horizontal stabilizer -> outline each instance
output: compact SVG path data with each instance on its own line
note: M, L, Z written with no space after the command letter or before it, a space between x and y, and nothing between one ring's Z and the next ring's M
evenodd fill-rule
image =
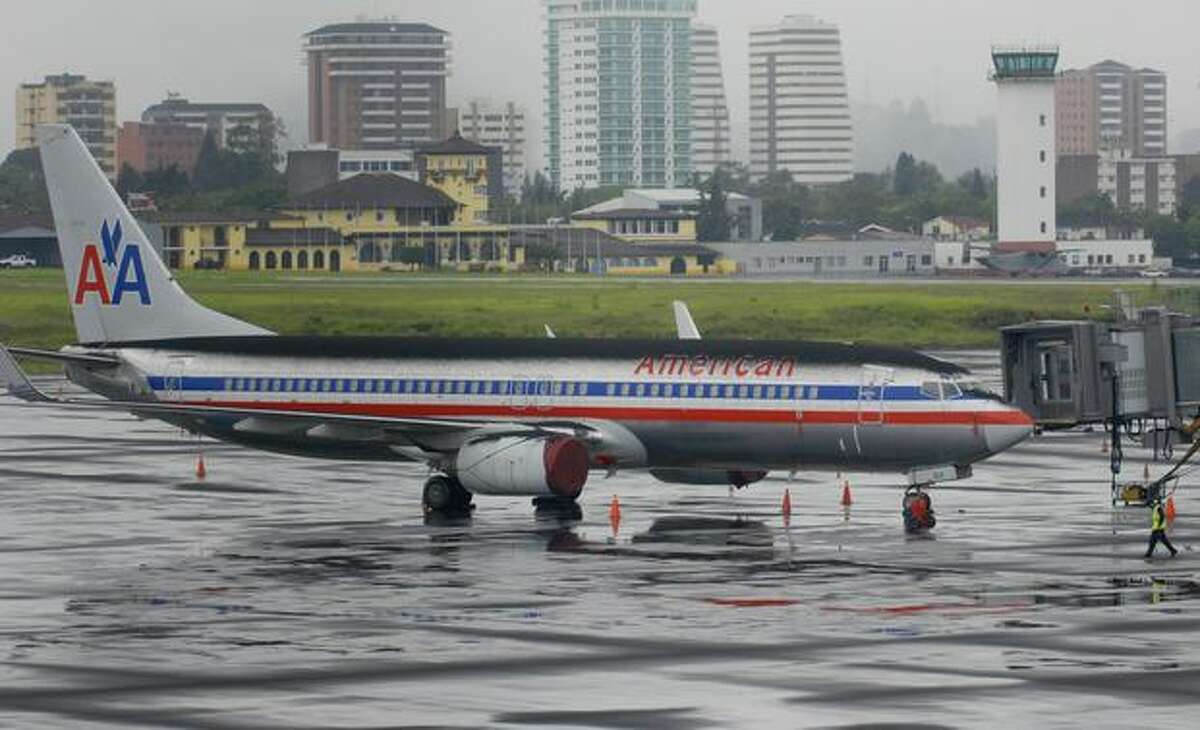
M86 354L13 347L8 349L13 356L63 363L76 363L102 367L116 367L120 365L120 360L115 356L100 354Z
M4 383L11 395L30 402L49 402L53 400L34 385L18 364L9 350L0 345L0 382Z

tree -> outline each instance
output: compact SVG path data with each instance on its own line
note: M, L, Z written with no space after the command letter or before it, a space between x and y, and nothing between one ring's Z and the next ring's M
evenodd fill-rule
M915 158L907 152L901 152L897 159L893 175L893 192L900 197L907 197L913 194L917 189L916 168Z
M700 208L696 223L697 229L697 241L728 241L732 222L727 209L727 195L725 191L724 172L718 167L707 180L707 189L700 185Z
M1193 176L1182 186L1179 199L1178 212L1180 220L1190 220L1200 213L1200 176Z
M24 212L49 212L49 200L39 154L36 148L13 150L0 166L0 209L6 208Z

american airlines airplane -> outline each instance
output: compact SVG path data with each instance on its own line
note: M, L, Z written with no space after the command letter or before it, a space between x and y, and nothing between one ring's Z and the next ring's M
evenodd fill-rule
M909 484L922 486L970 475L970 465L1023 441L1033 430L1030 418L973 386L965 369L940 360L898 348L791 341L704 341L684 310L678 340L446 339L281 336L206 308L189 298L171 275L71 127L47 124L37 130L79 343L54 352L0 347L0 377L13 395L27 400L124 411L168 422L198 434L263 450L316 458L424 462L438 473L425 483L422 502L427 512L459 514L469 511L473 494L535 497L541 506L573 509L591 471L641 470L670 483L747 485L775 470L861 470L907 474ZM70 380L105 398L55 399L37 389L15 363L13 355L61 362Z

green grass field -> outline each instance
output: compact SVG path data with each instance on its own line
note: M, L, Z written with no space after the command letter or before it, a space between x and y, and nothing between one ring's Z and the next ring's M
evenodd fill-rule
M184 289L210 307L287 334L541 337L543 323L549 323L561 337L673 337L674 327L670 304L675 298L687 301L705 337L811 339L884 343L923 348L964 348L995 347L998 327L1031 319L1105 317L1113 297L1113 283L1036 282L826 283L593 279L588 277L504 277L383 275L302 276L280 274L191 272L179 276ZM0 340L6 344L55 348L74 340L62 271L0 271ZM1163 303L1190 310L1200 289L1138 284L1128 288L1140 303Z

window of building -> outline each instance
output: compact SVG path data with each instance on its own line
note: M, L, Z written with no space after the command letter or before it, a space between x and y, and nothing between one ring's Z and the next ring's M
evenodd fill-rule
M1039 158L1040 162L1045 163L1047 158L1047 155L1045 150L1043 150L1039 152Z
M921 255L921 265L928 266L932 264L932 256L927 254Z
M1039 118L1039 124L1041 127L1045 127L1047 123L1047 118L1045 114L1041 114Z
M1040 232L1044 235L1047 231L1047 226L1046 222L1042 221L1040 225Z
M1045 186L1041 186L1040 189L1040 197L1044 199L1047 195L1047 189Z

